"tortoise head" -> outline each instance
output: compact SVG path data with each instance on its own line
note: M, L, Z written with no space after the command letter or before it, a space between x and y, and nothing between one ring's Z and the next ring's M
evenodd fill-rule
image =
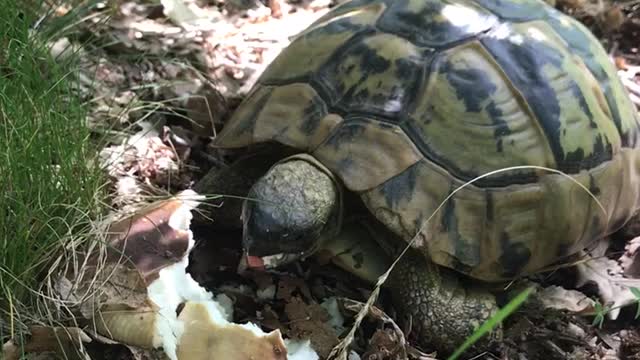
M339 221L340 197L338 188L329 171L308 155L298 155L283 160L274 165L266 174L257 180L250 190L242 210L243 232L243 246L245 254L241 267L258 268L273 268L311 255L320 245L322 239L336 231Z

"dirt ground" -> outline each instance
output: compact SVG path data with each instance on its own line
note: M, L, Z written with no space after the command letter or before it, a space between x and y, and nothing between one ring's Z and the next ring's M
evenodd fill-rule
M289 43L289 39L336 5L332 0L273 0L262 2L258 0L154 1L115 1L95 8L82 24L75 37L61 39L54 49L62 55L69 44L85 52L82 94L93 103L89 123L98 135L108 135L111 140L102 152L113 182L114 196L111 200L115 209L124 210L151 196L188 189L211 169L222 167L232 159L234 153L211 150L209 143L270 61ZM599 281L580 281L574 270L565 269L533 278L539 285L539 299L527 304L505 322L506 341L476 358L506 359L640 359L640 336L634 300L612 283L612 273L634 279L640 272L635 261L639 241L633 241L628 234L617 234L598 249L601 259L592 266L594 271L607 274ZM224 293L235 301L234 322L256 322L265 330L281 329L286 337L309 339L320 356L325 358L349 329L359 306L367 300L373 287L343 271L316 260L292 265L268 274L251 273L240 276L236 271L241 255L239 231L223 224L212 234L205 224L193 226L197 243L191 254L189 271L197 282L216 294ZM584 22L599 38L615 63L634 103L640 107L640 1L557 0L556 7ZM430 350L414 347L409 329L392 321L395 313L384 290L376 303L377 311L367 316L355 335L351 359L402 359L405 355L413 359L439 358ZM129 347L96 343L87 346L94 359L141 359L154 357ZM614 322L606 314L600 327L593 324L599 303L592 301L607 292L612 304L630 304L621 310ZM71 10L61 6L60 15Z

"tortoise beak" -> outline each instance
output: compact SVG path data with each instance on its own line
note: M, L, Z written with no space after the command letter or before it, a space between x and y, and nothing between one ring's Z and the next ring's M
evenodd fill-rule
M244 252L239 265L239 270L244 271L250 269L263 271L285 265L299 259L303 258L309 247L306 241L295 234L291 235L278 224L273 222L270 216L260 216L265 214L258 211L250 211L256 207L244 205L242 218L243 222L242 247Z
M238 273L241 274L248 270L266 271L266 268L264 262L262 258L258 256L249 255L246 251L241 258L238 267Z
M288 264L301 258L303 254L297 254L281 253L270 255L262 256L250 255L245 249L245 252L240 260L238 267L238 273L241 274L246 271L249 270L265 271L270 269L274 269L282 265Z

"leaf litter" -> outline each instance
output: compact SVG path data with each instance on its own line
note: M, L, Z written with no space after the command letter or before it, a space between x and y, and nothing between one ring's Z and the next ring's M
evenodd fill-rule
M206 139L215 135L270 61L289 43L289 39L336 4L329 1L221 1L163 0L155 4L119 0L112 14L105 5L96 7L95 13L82 24L84 32L98 40L84 49L68 37L60 39L51 49L55 56L65 56L70 48L82 51L83 72L77 92L93 104L87 122L96 133L105 135L110 141L103 149L101 161L112 178L114 209L141 214L137 206L148 197L186 190L210 168L224 166L227 153L208 149ZM237 234L230 231L196 245L190 251L190 262L179 265L192 279L193 290L206 300L224 299L217 311L230 323L256 322L266 331L282 330L283 340L268 338L270 348L312 348L318 353L289 354L289 358L324 358L350 328L354 314L362 309L371 289L338 269L311 263L288 267L267 277L253 273L238 275L236 267L239 254ZM637 355L640 343L638 331L632 326L635 309L632 305L637 299L628 286L637 286L640 266L637 259L640 240L627 235L622 246L607 238L598 254L578 262L576 272L560 281L542 277L537 297L541 304L539 316L514 316L512 327L522 331L505 340L505 346L527 332L531 339L511 346L521 357L528 358L541 350L569 358L611 359ZM86 277L78 283L62 276L55 286L66 307L77 305L77 317L90 320L96 308L113 306L130 311L160 311L149 302L148 287L164 265L153 266L154 260L129 258L137 266L108 263L85 267L82 272L66 274ZM640 56L636 39L640 37L640 5L634 1L615 3L591 0L557 0L557 7L584 22L604 42L634 103L640 108ZM351 344L347 359L434 359L438 357L411 346L410 328L401 328L382 309L392 309L381 292ZM122 349L126 359L163 358L163 351L112 341L93 326L79 345L96 359L96 348ZM180 322L191 322L214 313L200 301L181 307L169 328ZM620 327L608 322L599 332L581 320L593 316L600 301L605 307L610 318L619 318ZM179 250L171 255L155 245L148 247L144 255L181 263ZM215 324L196 323L193 330L201 333ZM562 312L563 316L551 320L540 314ZM257 339L231 331L231 337ZM99 293L91 293L94 283L101 284ZM221 347L235 343L226 338ZM163 291L172 291L170 281ZM7 341L5 349L14 344L14 340ZM213 337L204 342L216 343ZM168 309L175 310L175 302Z

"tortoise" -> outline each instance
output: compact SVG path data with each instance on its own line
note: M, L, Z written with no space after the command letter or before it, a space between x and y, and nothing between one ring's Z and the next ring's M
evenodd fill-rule
M339 233L342 219L351 210L343 204L348 194L360 199L370 216L389 231L389 243L412 244L410 253L396 266L388 283L399 309L410 316L421 343L448 353L496 311L495 295L481 286L534 274L581 251L593 241L616 232L632 221L640 206L640 119L603 47L585 26L540 0L352 0L334 7L303 31L271 62L212 143L220 149L249 149L264 144L278 144L288 151L268 153L275 158L252 184L242 208L243 243L249 264L275 266L305 257L317 250L327 235ZM244 168L266 166L261 162L247 161Z

